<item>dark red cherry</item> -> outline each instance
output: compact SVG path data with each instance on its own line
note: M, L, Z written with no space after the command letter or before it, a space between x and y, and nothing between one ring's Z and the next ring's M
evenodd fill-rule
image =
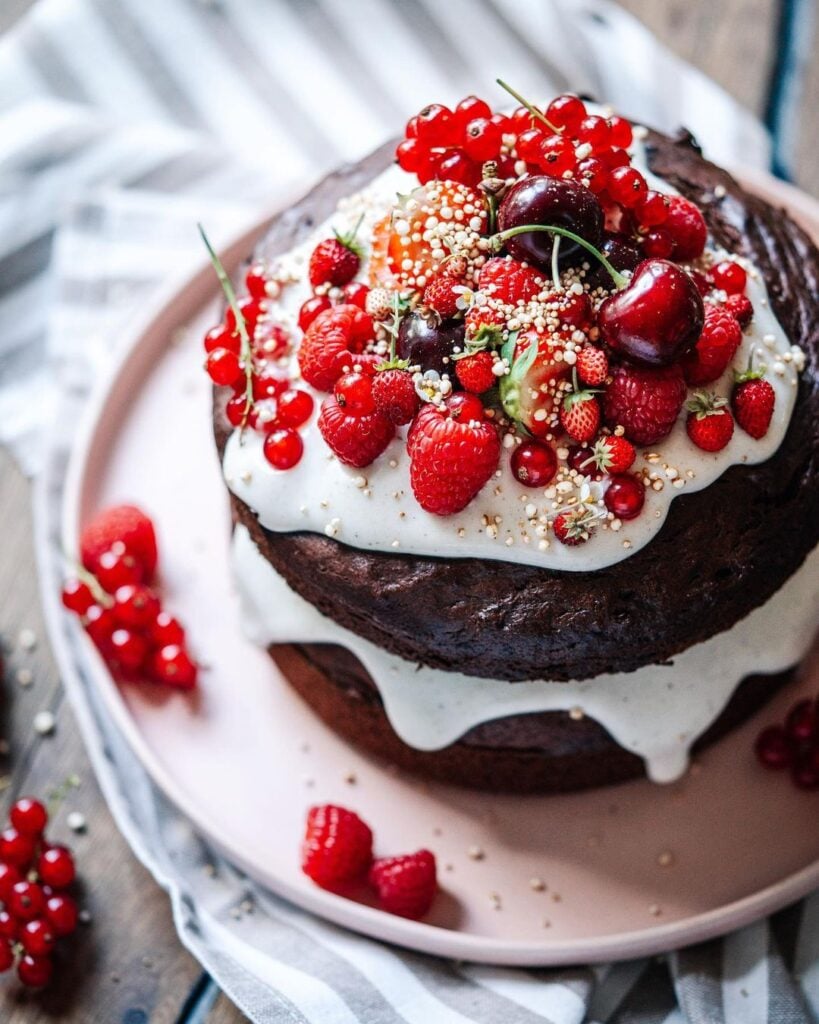
M553 478L558 468L557 459L554 449L546 443L536 440L530 440L522 443L514 449L510 461L512 473L518 481L526 486L538 488L547 486Z
M556 226L570 230L594 246L598 246L603 235L604 215L600 204L590 189L575 181L538 175L525 178L513 185L500 204L498 215L498 227L501 232L528 225ZM525 232L505 240L505 250L517 259L534 264L544 269L550 269L553 249L553 236L546 232ZM560 262L563 267L584 259L594 260L583 248L570 239L563 237L560 244Z
M632 474L617 474L611 477L611 482L604 495L604 502L608 510L621 520L629 520L637 517L642 510L645 499L645 487L641 480Z
M399 358L408 360L411 366L420 366L422 371L432 370L454 374L450 359L455 347L463 347L465 328L464 321L448 320L440 321L437 316L425 316L418 312L414 312L403 318L399 330L396 347Z
M639 249L633 244L626 235L614 233L607 233L600 248L603 253L616 270L633 272L645 258ZM612 278L604 267L591 256L589 262L593 265L585 277L591 288L601 287L611 291L613 287Z
M598 314L598 323L603 339L613 351L634 362L651 366L666 366L676 361L693 347L700 335L704 320L703 302L695 283L685 271L667 260L649 259L639 265L629 285L603 301Z

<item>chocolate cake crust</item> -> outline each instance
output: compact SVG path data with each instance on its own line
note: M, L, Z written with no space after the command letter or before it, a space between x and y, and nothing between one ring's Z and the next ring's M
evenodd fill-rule
M297 593L341 625L406 660L471 675L516 681L526 679L577 680L662 662L730 627L769 599L798 568L819 539L819 251L789 216L746 192L728 173L703 159L688 136L675 141L651 131L647 143L649 167L701 207L715 241L755 262L765 280L773 309L790 340L807 354L796 404L785 440L772 458L758 466L736 465L705 490L676 498L658 535L643 549L612 566L589 573L565 573L493 560L436 558L358 550L324 536L308 533L275 533L262 528L251 508L233 497L234 516L248 528L264 556ZM276 218L258 253L269 259L294 247L332 213L340 198L361 188L389 164L394 148L390 143L357 165L333 173L301 202ZM230 430L222 413L225 395L217 396L213 420L221 454Z

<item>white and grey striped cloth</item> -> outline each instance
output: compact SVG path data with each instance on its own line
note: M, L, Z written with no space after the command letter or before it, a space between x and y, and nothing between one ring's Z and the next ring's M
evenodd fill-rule
M539 97L567 87L601 96L638 119L669 129L687 123L717 160L767 164L768 140L760 126L711 83L664 51L636 22L601 0L73 0L42 0L0 43L0 439L11 445L24 467L39 472L36 512L44 598L54 602L60 570L56 523L72 426L95 378L109 361L124 327L157 288L184 278L202 255L192 226L201 218L219 243L255 215L295 195L336 162L363 156L432 98L451 102L474 90L491 96L496 75ZM255 1022L510 1024L579 1024L583 1021L801 1024L819 1019L819 896L726 938L658 960L591 968L525 971L450 963L390 948L323 922L256 888L213 855L154 787L99 705L68 630L54 640L67 687L105 793L120 826L137 853L171 895L180 936L218 983ZM231 912L247 896L256 912L237 922ZM206 983L199 994L204 1005L217 989ZM218 862L215 879L200 869Z

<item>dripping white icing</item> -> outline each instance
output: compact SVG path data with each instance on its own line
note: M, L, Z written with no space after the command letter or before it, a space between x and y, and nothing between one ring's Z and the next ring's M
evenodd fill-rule
M293 592L263 557L242 525L234 533L232 560L241 600L243 625L250 639L259 645L305 641L336 643L354 652L376 682L393 729L406 743L420 750L435 750L449 745L475 725L507 715L578 708L602 725L621 746L644 759L649 777L656 782L671 782L685 772L690 747L726 706L739 681L751 672L773 673L797 663L809 649L819 614L819 548L773 598L731 629L689 649L665 666L649 666L635 672L602 676L583 682L568 683L491 681L417 666L383 651L366 640L342 628Z

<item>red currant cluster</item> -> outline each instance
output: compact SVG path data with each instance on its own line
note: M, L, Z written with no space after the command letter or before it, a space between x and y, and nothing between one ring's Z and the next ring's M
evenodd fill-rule
M116 676L124 680L147 679L182 690L190 690L196 686L198 670L185 645L185 631L179 621L162 608L159 596L149 585L155 573L157 558L156 541L152 523L141 511L131 506L119 506L100 513L84 530L81 539L83 578L69 578L62 589L62 604L81 617L85 629Z
M762 730L756 741L755 748L757 758L764 767L774 770L789 770L794 785L803 790L819 790L819 697L815 700L804 699L794 704L789 711L783 724L772 725Z
M66 892L75 880L75 864L70 850L66 846L50 844L44 836L49 816L43 804L36 799L22 798L13 805L10 812L10 825L0 833L0 900L4 906L0 913L0 972L7 972L16 962L18 977L28 987L42 987L49 982L53 969L52 955L60 938L69 936L77 928L78 912L74 899Z
M250 353L243 352L241 333L234 310L228 305L223 322L205 333L204 344L207 355L205 367L214 385L232 388L233 394L226 404L225 414L233 427L248 427L264 435L264 455L275 469L288 470L301 460L304 445L298 430L312 415L314 402L309 392L291 386L289 378L279 368L293 350L290 334L284 327L267 318L267 279L264 267L253 264L245 275L247 294L236 303L250 342ZM248 375L248 359L251 363Z

